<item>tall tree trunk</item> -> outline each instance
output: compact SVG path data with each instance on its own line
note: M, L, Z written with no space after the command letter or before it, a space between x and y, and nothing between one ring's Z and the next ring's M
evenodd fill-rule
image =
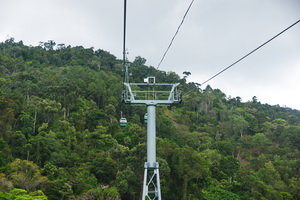
M27 152L27 162L29 159L30 151L28 149Z
M183 197L182 195L183 198L181 199L187 200L187 192L188 180L187 176L184 176L183 179Z
M37 116L37 112L35 108L34 118L33 127L33 135L35 133L36 125Z
M63 109L64 115L63 113L64 117L64 121L66 118L66 108Z

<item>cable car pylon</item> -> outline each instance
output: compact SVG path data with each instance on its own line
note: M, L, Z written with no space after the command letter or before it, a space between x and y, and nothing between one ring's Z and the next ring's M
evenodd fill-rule
M125 103L129 104L144 105L148 106L147 107L147 161L144 165L144 172L143 193L142 200L161 200L160 180L159 173L159 164L156 160L156 106L162 106L169 105L181 102L181 93L177 91L177 87L179 83L172 84L162 83L155 83L155 77L148 77L146 83L124 83L125 87L124 96L123 98ZM137 87L130 87L132 86L139 86Z
M147 127L147 160L144 164L144 174L143 189L142 200L161 200L160 178L159 173L159 164L156 160L156 106L165 106L181 102L181 92L177 92L177 87L179 83L171 84L173 83L156 83L155 77L148 77L144 79L144 83L129 83L128 68L129 66L126 57L125 47L126 31L126 0L124 0L124 31L123 54L123 66L125 71L124 84L122 94L122 101L125 103L135 105L147 105L147 113L146 117Z

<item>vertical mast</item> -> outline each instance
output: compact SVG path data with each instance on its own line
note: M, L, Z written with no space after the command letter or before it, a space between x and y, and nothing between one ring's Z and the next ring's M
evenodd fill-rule
M123 39L123 69L125 70L124 81L125 83L129 83L128 70L128 63L125 62L127 61L126 54L126 23L127 7L127 0L124 0L124 22Z
M153 168L155 168L156 162L156 105L150 104L151 105L147 105L147 114L148 118L147 129L147 161L148 167Z

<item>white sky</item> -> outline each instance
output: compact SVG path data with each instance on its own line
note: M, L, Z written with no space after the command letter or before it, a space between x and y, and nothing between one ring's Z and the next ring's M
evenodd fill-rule
M195 0L193 5L172 46L159 69L166 71L173 71L182 76L182 71L189 71L192 75L187 80L201 83L231 64L300 19L300 0ZM4 0L0 0L0 42L4 41L9 37L14 37L16 41L23 40L24 44L36 46L42 41L54 40L57 44L61 43L74 46L80 45L88 48L103 49L122 59L123 31L123 0ZM216 78L208 82L212 88L219 88L228 96L234 97L239 96L245 101L251 100L253 96L257 96L258 100L262 103L285 105L292 108L300 110L300 22L292 28L250 56ZM166 49L191 1L187 0L127 0L127 48L129 52L129 60L133 61L136 56L141 56L147 59L146 64L156 67Z

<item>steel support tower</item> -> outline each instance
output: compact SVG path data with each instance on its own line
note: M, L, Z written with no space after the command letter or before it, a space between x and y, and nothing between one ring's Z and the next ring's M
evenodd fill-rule
M147 128L147 162L145 162L144 167L144 172L143 193L142 200L155 199L161 200L160 180L159 173L159 165L157 161L156 163L156 107L155 103L151 104L147 104L147 113L148 117Z
M181 102L181 93L177 91L177 87L179 83L172 84L164 83L155 83L155 77L148 77L144 79L144 83L129 83L129 72L128 74L129 63L127 62L126 53L125 43L126 39L126 8L127 0L124 0L124 30L123 34L124 38L123 43L123 66L125 71L124 76L124 88L122 94L122 101L129 104L138 105L147 105L147 161L144 165L144 172L143 193L142 200L161 200L160 178L159 173L159 165L156 161L156 106L169 105Z
M148 115L147 124L147 161L144 165L144 172L143 193L142 200L161 200L160 178L159 173L159 165L156 161L156 106L169 105L181 102L181 93L177 91L177 87L180 83L172 84L161 83L159 84L155 83L155 77L148 77L143 81L146 83L124 83L126 89L123 93L123 101L128 104L147 105L147 117ZM169 88L169 90L165 89Z

